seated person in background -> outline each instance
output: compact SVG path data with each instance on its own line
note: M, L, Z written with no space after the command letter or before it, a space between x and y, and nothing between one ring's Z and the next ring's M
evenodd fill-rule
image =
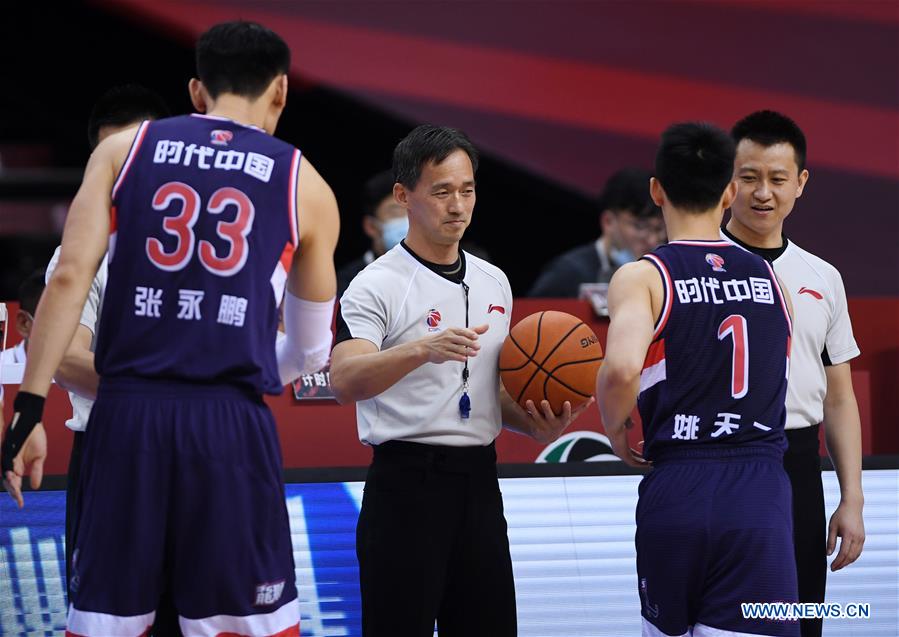
M529 297L578 297L580 285L584 283L608 283L613 273L622 265L636 260L665 241L664 223L660 209L653 204L649 194L650 172L635 168L626 168L618 171L610 177L598 199L600 214L601 236L596 240L574 248L557 257L544 268L528 293Z
M10 365L25 363L29 337L32 327L36 308L44 288L44 270L38 270L29 275L19 286L17 296L19 304L19 308L15 317L15 326L22 339L17 345L0 351L0 368ZM2 412L4 393L2 384L0 384L0 424L4 424ZM6 343L2 338L2 330L8 330L8 321L0 330L0 343Z
M44 270L38 270L29 275L19 286L18 291L19 308L15 320L16 329L23 339L16 346L3 350L0 355L3 364L25 364L27 347L37 305L44 288Z
M371 247L360 257L342 266L337 272L338 285L337 298L341 296L353 278L370 263L395 246L405 237L408 229L407 211L396 203L393 196L393 189L395 181L392 171L388 170L377 174L367 181L363 189L362 217L362 231L371 239Z

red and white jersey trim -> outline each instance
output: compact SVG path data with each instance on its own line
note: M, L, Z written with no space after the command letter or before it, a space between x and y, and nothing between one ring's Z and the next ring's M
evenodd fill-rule
M288 199L289 220L291 232L291 240L295 248L298 244L297 197L299 170L301 161L301 154L299 150L295 148L292 160L290 172L290 181Z
M139 127L132 144L131 148L121 169L118 177L114 183L111 195L112 200L114 201L118 190L127 175L135 157L145 137L150 121L146 119Z
M275 305L280 306L282 300L286 289L287 278L295 251L294 247L291 243L287 243L276 266L270 279L273 290Z
M651 344L647 352L644 367L641 373L639 392L641 394L648 389L660 382L666 380L665 341L662 339Z
M299 637L300 607L297 599L293 599L276 610L270 613L242 616L220 615L199 619L188 619L181 617L179 623L183 634L193 637L230 637L235 636L274 637Z
M643 255L658 268L662 277L664 294L663 305L660 315L655 325L653 339L658 338L664 329L671 312L673 301L673 285L670 273L664 263L656 256L652 254Z
M685 245L707 247L735 247L732 242L725 240L676 240L674 241L670 241L669 244L676 245Z
M770 274L772 281L777 292L780 303L787 321L790 335L792 335L792 321L779 280L770 264L765 259L764 262Z
M67 618L66 637L91 637L101 635L118 635L132 637L138 637L148 634L155 617L155 611L146 614L133 616L119 616L95 612L81 611L70 605Z

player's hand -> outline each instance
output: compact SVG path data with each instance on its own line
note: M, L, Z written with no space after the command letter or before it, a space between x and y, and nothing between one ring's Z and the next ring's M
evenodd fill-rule
M651 467L652 463L646 460L639 451L632 449L627 442L626 430L632 428L634 424L630 417L628 418L618 437L610 435L608 437L613 451L617 457L629 466L640 469L646 469Z
M31 489L38 489L42 481L44 464L47 454L47 441L45 429L39 422L34 428L22 447L21 452L13 459L13 470L4 472L3 485L6 490L17 503L20 509L25 505L22 493L23 476L29 475Z
M436 334L423 338L428 362L440 364L448 361L465 362L467 358L476 356L480 349L478 337L489 329L489 324L469 328L448 328Z
M552 410L550 403L546 400L542 400L539 411L532 400L526 400L525 410L532 419L531 437L541 444L548 444L558 439L569 425L594 403L596 399L592 397L576 409L572 410L571 404L568 400L563 403L561 414L557 416Z
M865 540L865 533L862 512L862 505L842 501L830 518L827 545L827 556L832 555L836 547L837 536L841 538L839 551L830 568L834 572L856 561L862 552Z
M21 489L23 478L28 473L32 488L39 488L43 475L43 467L47 452L47 443L46 434L41 423L45 398L26 392L21 391L17 394L14 406L15 410L13 418L0 443L0 470L4 489L8 491L21 509L24 505Z

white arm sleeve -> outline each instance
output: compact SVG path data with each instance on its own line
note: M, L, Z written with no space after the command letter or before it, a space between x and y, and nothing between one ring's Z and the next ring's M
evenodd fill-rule
M285 335L276 339L276 355L280 379L283 384L289 383L301 375L317 371L325 367L329 358L332 340L331 327L335 302L335 298L325 302L316 302L300 299L285 290L284 301L284 317Z

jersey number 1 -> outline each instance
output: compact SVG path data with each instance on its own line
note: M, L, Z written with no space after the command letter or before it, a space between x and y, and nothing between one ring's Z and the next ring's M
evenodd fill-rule
M731 391L733 398L743 398L748 392L749 358L749 346L747 324L745 316L733 314L727 317L719 326L717 336L720 341L730 335L733 340L732 372Z
M190 186L181 182L170 182L161 186L153 196L152 205L154 210L161 211L168 209L174 199L181 203L181 211L177 216L165 217L162 223L165 232L177 238L177 244L172 251L167 252L161 241L153 236L146 241L146 253L151 262L157 267L166 271L177 271L185 268L193 255L197 241L193 228L199 217L201 202L199 194ZM199 260L206 270L215 275L225 277L234 275L245 266L249 250L247 236L251 231L255 213L254 206L245 193L233 187L224 187L215 191L208 201L207 211L212 214L220 214L229 206L235 206L238 212L232 222L220 221L216 226L216 233L231 244L228 251L223 257L218 255L211 242L204 240L199 240Z

